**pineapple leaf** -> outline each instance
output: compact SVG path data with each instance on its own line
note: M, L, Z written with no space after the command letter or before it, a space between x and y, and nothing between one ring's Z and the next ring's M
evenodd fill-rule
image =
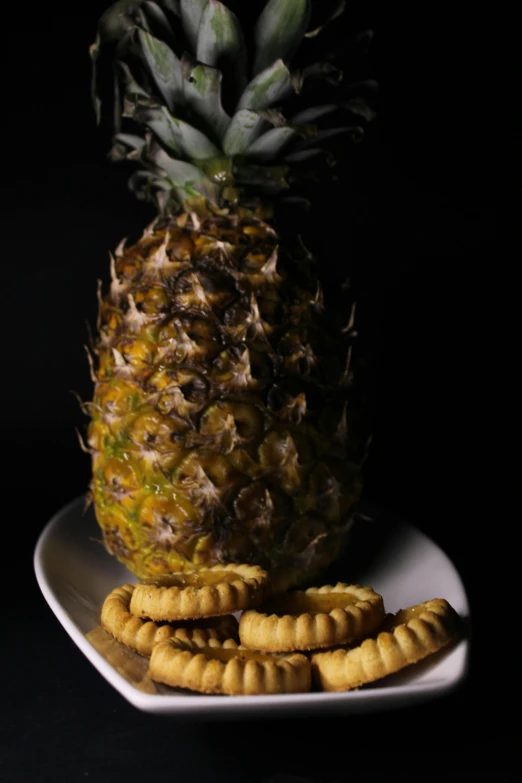
M141 151L144 147L146 143L145 139L143 137L132 134L126 134L122 133L115 136L115 140L119 141L126 145L134 150Z
M255 75L266 69L276 60L282 59L289 62L305 33L309 22L311 10L311 0L269 0L265 6L257 22L254 33L256 52L254 67L253 71Z
M139 99L143 98L149 100L150 100L150 96L148 94L137 82L132 75L130 70L127 64L123 62L119 62L118 65L123 74L125 83L124 96L124 103L123 116L132 116L133 108Z
M179 60L169 46L142 29L138 29L138 36L143 54L158 89L165 100L169 109L173 110L183 99L183 89L181 67Z
M329 154L324 151L318 148L313 148L289 154L283 159L287 162L292 163L297 163L307 161L321 154Z
M244 109L237 112L232 119L223 138L223 150L228 155L237 155L243 153L254 139L258 136L265 121L258 113L247 109Z
M326 105L314 106L297 113L292 119L292 123L296 124L303 123L313 122L318 119L339 109L339 104L328 104Z
M133 112L132 118L148 127L162 144L175 155L179 155L189 159L196 160L210 158L219 155L220 151L202 132L185 122L172 116L164 106L160 106L152 102L138 101Z
M376 113L365 98L361 97L356 97L341 101L336 104L327 104L308 108L294 115L292 119L292 124L298 124L312 122L324 116L338 111L343 110L362 117L369 122L375 119Z
M148 127L161 142L173 153L197 160L215 156L220 153L218 148L200 131L187 123L172 116L168 110L150 98L146 91L136 83L126 63L119 63L120 67L124 75L125 83L125 90L123 116L131 119Z
M184 161L174 160L163 150L158 148L151 152L151 159L158 168L162 169L171 184L178 199L183 203L191 196L202 195L214 203L219 205L220 188L207 177L202 170L193 164Z
M334 86L338 86L343 78L343 72L332 63L324 61L315 63L304 68L301 75L303 82L313 78L323 79Z
M145 139L137 135L119 133L115 135L113 141L113 146L109 153L109 159L114 161L139 159L146 145Z
M95 113L96 122L99 126L101 119L101 100L99 97L97 87L97 63L99 55L101 42L99 34L97 34L94 43L89 48L89 53L91 60L91 98Z
M133 30L138 20L139 4L134 0L119 0L107 9L99 19L95 41L89 48L89 52L92 64L91 79L91 96L95 111L96 121L99 125L101 118L101 100L98 94L97 84L98 76L98 62L102 48L106 44L116 44L116 53L121 53L131 39Z
M313 38L317 36L329 23L333 21L337 18L344 12L346 5L346 0L338 0L338 1L327 18L319 25L313 29L305 33L305 38Z
M106 10L100 18L98 25L98 39L101 44L121 39L125 34L135 26L140 3L135 0L118 0Z
M271 104L280 100L292 91L290 72L282 60L278 60L269 67L256 76L247 86L240 98L237 109L250 109L259 110L269 108Z
M227 83L229 78L235 85L238 91L242 90L246 81L246 51L242 31L236 16L222 3L217 0L209 0L203 12L198 32L196 55L198 60L207 65L218 68L224 73Z
M277 156L281 150L296 133L296 129L288 126L271 129L262 135L251 144L244 152L245 157L249 158L253 158L259 161L267 161L271 160Z
M197 55L198 59L208 65L215 66L223 56L234 57L244 48L242 32L236 17L225 5L217 0L208 0L202 15L198 32L197 49Z
M179 17L181 13L180 6L180 0L161 0L161 5L164 7L175 16Z
M147 0L141 4L140 13L141 26L148 32L154 35L156 30L167 40L173 38L173 31L165 14L156 2L151 2Z
M230 123L230 118L224 110L221 101L221 89L222 75L220 71L193 60L186 55L181 62L185 99L188 106L198 116L202 117L209 129L213 130L221 139L225 133Z
M183 29L194 54L196 53L198 37L198 32L200 25L203 12L209 0L180 0L180 7Z
M270 193L274 193L288 188L286 177L289 169L285 166L275 166L253 165L241 162L235 162L233 168L233 172L236 183L241 186L242 185L254 186L258 189Z
M348 133L351 141L356 142L361 140L364 133L363 127L357 126L346 126L344 127L332 128L320 131L312 138L302 140L298 146L298 151L302 150L328 139L344 133Z
M363 97L355 97L341 103L342 108L349 110L352 113L362 117L369 122L375 119L376 115L375 111Z
M144 198L143 193L140 194L144 187L152 184L156 185L161 182L161 181L154 172L145 170L139 170L132 173L128 182L130 189L140 198ZM170 187L169 183L168 187Z

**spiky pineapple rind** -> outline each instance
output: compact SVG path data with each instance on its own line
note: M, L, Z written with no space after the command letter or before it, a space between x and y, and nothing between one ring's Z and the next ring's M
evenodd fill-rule
M102 305L95 394L88 441L93 457L92 494L107 548L139 576L222 562L252 562L269 568L281 580L301 581L300 577L328 565L344 545L351 523L351 511L361 492L360 466L356 463L357 443L346 435L345 368L336 351L349 351L350 337L334 340L326 329L316 281L280 244L281 240L269 223L246 212L198 218L194 212L163 223L116 257L112 286Z

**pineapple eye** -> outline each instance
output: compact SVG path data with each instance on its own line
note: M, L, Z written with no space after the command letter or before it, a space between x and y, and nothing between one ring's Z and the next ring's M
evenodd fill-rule
M157 286L152 286L136 292L135 299L136 308L141 312L147 315L154 315L160 312L164 312L169 309L170 303L169 297L163 287Z
M201 380L194 378L193 380L179 387L185 399L190 402L196 402L204 397L205 393L205 384Z
M214 281L210 278L202 274L199 279L203 288L206 292L213 293L217 291L217 287Z
M258 351L251 349L249 350L250 357L250 362L253 376L257 379L264 381L273 378L274 372L274 366L269 356Z

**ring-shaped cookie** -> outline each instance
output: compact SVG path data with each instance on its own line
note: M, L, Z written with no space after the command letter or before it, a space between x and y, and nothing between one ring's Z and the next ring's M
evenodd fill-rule
M154 680L171 686L209 694L240 695L252 695L308 692L311 686L311 671L309 658L301 654L274 655L248 650L229 639L222 643L211 639L208 645L203 646L196 642L188 643L173 638L154 645L149 665L149 676Z
M268 573L260 567L243 564L230 564L209 567L191 571L150 578L136 585L131 599L130 610L133 615L158 621L174 621L200 618L230 614L261 603L269 595L270 585Z
M186 621L183 626L163 625L158 625L153 621L147 621L133 615L130 611L130 605L135 586L130 583L114 589L106 598L103 604L101 614L101 625L118 641L146 657L150 656L154 644L169 638L174 637L186 642L207 643L209 639L223 641L229 638L237 639L238 622L234 616L230 614L216 618L198 620L198 626L191 626L191 621Z
M275 596L257 609L243 612L239 624L239 636L241 644L248 648L270 652L283 652L318 649L346 643L371 634L383 622L385 615L382 596L368 587L339 583L334 586L330 585L309 588L305 591L295 591Z
M314 684L320 689L326 691L346 691L383 678L421 660L441 649L457 636L460 622L459 616L445 599L433 599L400 611L386 619L381 632L374 638L365 639L360 646L349 649L339 649L313 654L311 658Z

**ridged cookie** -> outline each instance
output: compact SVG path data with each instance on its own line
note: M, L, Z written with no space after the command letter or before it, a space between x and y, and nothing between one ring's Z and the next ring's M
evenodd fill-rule
M250 695L308 692L311 686L311 675L310 662L306 656L299 654L277 656L255 652L239 646L231 639L221 643L212 639L208 646L203 647L196 643L186 644L174 638L154 645L149 666L149 675L153 680L171 686L209 694Z
M158 621L175 621L231 614L262 602L270 592L270 584L267 572L260 567L241 564L230 564L197 569L197 571L179 573L147 579L136 585L131 599L130 610L133 615Z
M247 610L241 616L239 626L239 636L241 644L252 649L273 652L282 652L317 649L346 643L370 634L384 621L385 614L382 596L368 587L339 583L334 586L313 587L305 591L294 591L276 596L256 610Z
M186 642L196 641L205 644L210 639L222 641L228 638L237 639L238 622L233 615L227 615L217 618L199 620L197 626L193 626L191 621L186 621L184 626L158 625L153 621L146 621L133 615L130 611L131 600L136 585L126 584L114 589L106 598L102 606L101 621L103 628L111 634L115 639L144 656L149 657L152 651L153 645L168 638L175 637Z
M314 684L324 691L343 691L353 689L385 677L421 660L441 649L458 635L460 620L459 616L445 599L433 599L400 611L386 619L383 630L374 638L365 639L360 646L349 649L339 649L313 654L311 658Z

